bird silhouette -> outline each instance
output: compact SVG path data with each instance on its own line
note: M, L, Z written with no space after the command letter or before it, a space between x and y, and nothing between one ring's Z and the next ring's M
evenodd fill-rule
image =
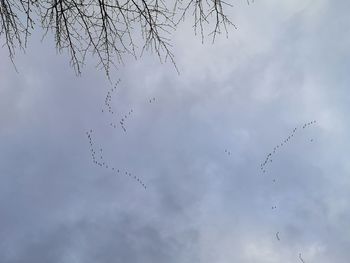
M276 237L278 241L280 241L279 232L276 232Z

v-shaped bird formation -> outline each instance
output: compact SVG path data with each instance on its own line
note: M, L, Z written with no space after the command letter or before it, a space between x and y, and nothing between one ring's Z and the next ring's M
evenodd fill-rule
M138 177L134 175L131 174L131 173L124 169L117 168L109 164L104 160L103 153L103 148L99 148L99 150L96 150L94 141L93 140L93 130L91 130L86 132L87 137L89 141L91 156L93 163L98 166L107 169L111 170L116 176L123 176L131 178L138 182L145 190L147 188L145 183Z
M104 100L104 104L101 110L102 114L108 114L110 118L109 127L115 129L119 126L127 135L127 121L131 118L134 113L134 109L132 108L122 114L113 108L113 97L117 94L119 85L121 83L121 79L118 79L114 86L108 90L106 96ZM97 150L93 140L93 131L92 129L86 133L87 137L89 141L90 147L91 157L94 164L102 168L108 169L112 171L116 175L120 175L134 179L136 181L145 189L147 188L145 183L137 176L133 175L129 172L120 168L115 167L110 164L106 162L103 156L103 151L102 147ZM156 102L156 98L154 96L147 101L152 104Z

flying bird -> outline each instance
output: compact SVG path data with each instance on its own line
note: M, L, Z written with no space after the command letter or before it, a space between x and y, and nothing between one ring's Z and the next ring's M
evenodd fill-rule
M276 235L277 240L280 241L279 234L279 232L277 232Z

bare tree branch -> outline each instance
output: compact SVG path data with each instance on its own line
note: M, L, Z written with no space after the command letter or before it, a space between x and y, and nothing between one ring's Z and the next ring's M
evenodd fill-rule
M209 34L214 41L216 36L223 31L227 33L227 26L235 26L228 18L224 12L224 7L232 6L222 0L175 0L172 6L164 0L36 0L0 0L0 35L3 45L7 49L12 62L17 48L24 50L35 25L39 25L44 31L44 38L49 32L53 33L57 50L60 52L67 51L70 57L70 63L77 73L80 74L87 55L92 54L98 57L98 67L104 69L108 77L111 66L116 66L123 63L124 55L130 55L136 58L147 50L155 52L161 61L169 60L176 66L170 38L172 33L190 12L194 19L193 25L196 34L199 29L203 41L206 26L214 25ZM142 39L140 49L136 44Z

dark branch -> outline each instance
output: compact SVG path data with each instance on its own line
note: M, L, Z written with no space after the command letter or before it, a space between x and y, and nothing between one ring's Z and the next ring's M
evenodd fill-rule
M217 34L221 33L223 29L227 34L227 26L233 25L224 12L224 6L231 6L222 0L175 0L175 4L170 8L168 3L163 0L41 0L0 0L0 36L7 49L12 62L17 48L26 49L28 39L37 23L44 29L44 37L51 31L54 35L57 51L67 51L70 57L70 63L76 71L80 75L86 56L90 53L98 57L98 66L105 70L108 77L112 65L122 64L125 55L130 55L136 58L138 50L141 56L145 50L150 50L156 53L161 61L169 59L176 66L174 56L171 50L171 34L190 11L194 16L194 27L195 33L199 30L203 41L204 37L205 26L213 24L213 29L209 31L214 41ZM140 50L136 43L141 43Z

